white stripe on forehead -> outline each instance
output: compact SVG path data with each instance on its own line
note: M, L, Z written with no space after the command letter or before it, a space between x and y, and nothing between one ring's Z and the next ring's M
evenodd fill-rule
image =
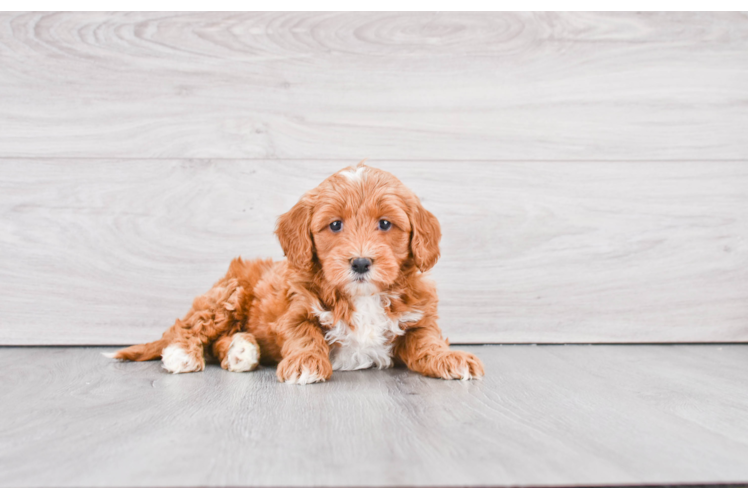
M365 180L365 176L366 166L360 166L353 170L344 170L339 173L352 182L360 182Z

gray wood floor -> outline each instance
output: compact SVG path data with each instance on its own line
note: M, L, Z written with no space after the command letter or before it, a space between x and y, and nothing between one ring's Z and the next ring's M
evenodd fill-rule
M119 486L400 485L550 485L718 483L748 483L748 345L728 345L470 346L485 362L488 376L480 382L447 382L423 378L400 369L335 374L330 383L303 387L278 384L270 367L251 374L232 374L210 365L205 373L172 376L160 370L159 363L120 364L100 356L101 348L0 348L0 486Z

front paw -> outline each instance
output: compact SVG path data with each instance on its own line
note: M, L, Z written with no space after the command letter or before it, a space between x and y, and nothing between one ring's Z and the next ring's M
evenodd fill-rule
M452 380L456 379L465 380L478 379L482 378L485 372L482 362L475 355L461 351L449 351L441 355L436 356L433 361L429 375L448 380Z
M298 354L294 354L285 358L278 364L277 371L277 377L280 382L303 385L329 380L332 374L332 367L328 356L322 354L312 353L302 353Z

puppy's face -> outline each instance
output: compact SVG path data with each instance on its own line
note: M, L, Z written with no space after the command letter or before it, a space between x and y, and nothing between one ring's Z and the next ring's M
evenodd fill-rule
M314 207L311 223L311 230L315 251L326 280L335 286L344 289L351 295L362 293L372 293L393 283L397 278L401 268L408 258L411 226L408 216L408 206L401 191L403 186L391 175L368 168L361 168L354 170L345 170L327 180L320 188L318 200Z
M373 293L385 289L395 282L403 270L414 265L423 271L430 269L439 257L440 228L437 219L422 207L416 196L391 174L371 167L360 166L345 169L330 177L315 189L307 193L295 207L279 219L277 234L291 265L301 269L320 265L325 281L352 296Z

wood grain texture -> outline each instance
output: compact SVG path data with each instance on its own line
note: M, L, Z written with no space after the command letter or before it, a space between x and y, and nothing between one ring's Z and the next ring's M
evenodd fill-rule
M446 336L458 343L668 342L748 341L748 164L744 162L374 162L402 179L440 219L443 228L442 257L432 274L439 287L441 323ZM133 160L1 160L0 191L0 344L123 344L152 340L188 309L193 297L205 291L224 273L232 257L283 257L273 233L276 218L328 175L347 164L325 161Z
M3 401L0 424L0 486L455 486L748 483L748 345L701 346L474 346L469 348L485 361L487 375L483 381L464 382L427 379L401 369L335 373L329 383L302 387L277 383L272 367L251 373L229 373L212 364L201 374L168 375L155 363L122 364L103 358L97 348L0 348L0 390Z
M443 257L433 274L440 287L444 334L456 342L643 342L748 340L748 73L748 14L739 13L0 13L0 344L118 344L151 340L186 310L191 298L207 289L236 255L281 257L272 232L276 217L332 171L363 158L392 171L419 193L444 224Z
M499 159L748 159L748 16L739 13L382 13L2 13L0 26L0 157L175 158L250 158Z

